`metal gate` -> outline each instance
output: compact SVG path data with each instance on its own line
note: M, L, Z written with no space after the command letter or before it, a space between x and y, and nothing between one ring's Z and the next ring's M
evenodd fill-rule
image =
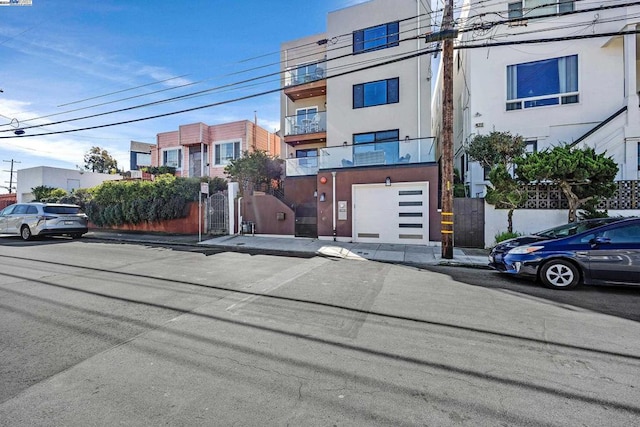
M216 235L226 235L229 231L229 211L228 194L225 192L221 192L210 195L207 201L207 221L208 225L207 229L209 234Z
M485 248L484 223L484 198L454 198L454 247L479 248Z
M307 203L298 205L295 208L295 237L308 237L317 238L317 207L316 203Z

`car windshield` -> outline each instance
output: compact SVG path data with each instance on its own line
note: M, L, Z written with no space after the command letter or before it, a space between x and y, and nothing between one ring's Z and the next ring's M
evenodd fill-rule
M608 218L596 221L585 221L566 224L542 231L534 233L535 235L547 238L558 238L570 236L607 224L611 222L615 222L618 218Z
M77 214L81 213L81 211L79 207L71 206L44 206L42 210L46 213L53 214Z

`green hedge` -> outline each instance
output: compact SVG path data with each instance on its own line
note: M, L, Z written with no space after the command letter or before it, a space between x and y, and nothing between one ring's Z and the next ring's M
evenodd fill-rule
M100 227L121 225L126 223L135 224L187 217L189 210L189 203L198 200L201 178L181 178L166 174L159 176L153 181L108 181L98 186L88 190L78 190L72 195L67 197L66 202L76 203L83 207L91 222ZM210 192L212 193L226 189L226 181L219 178L207 179L210 183Z

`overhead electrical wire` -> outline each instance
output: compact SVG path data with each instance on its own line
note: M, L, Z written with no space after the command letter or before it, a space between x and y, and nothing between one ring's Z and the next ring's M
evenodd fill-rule
M185 113L227 104L279 92L284 90L284 88L278 88L233 99L171 112L133 119L112 123L90 126L82 128L59 131L37 134L27 134L20 136L20 138L69 133L90 130L133 123L143 121ZM579 40L593 38L621 36L635 34L640 34L640 30L625 31L595 34L582 35L569 37L556 37L544 39L520 40L516 41L460 46L454 48L456 49L471 49L504 46L511 45L545 43L572 40ZM327 77L327 79L335 78L399 62L428 54L434 53L435 49L423 49L414 53L398 58L380 63L352 70L347 71ZM0 136L0 139L16 138L13 136Z
M22 120L22 124L37 120L70 113L124 101L147 96L154 94L191 86L214 79L213 78L197 81L159 90L153 92L136 95L129 97L75 109ZM174 77L160 81L147 84L114 92L64 104L62 106L83 102L87 100L94 99L128 91L138 88L156 84L178 78L187 76L189 74L181 76ZM216 77L215 78L227 77L277 65L281 62L277 62L256 67L246 70L242 70L222 76ZM629 5L633 5L638 3L627 3L622 5L611 5L607 7L602 6L592 9L568 12L566 14L589 12L595 10L600 10L617 7L625 7ZM171 98L163 101L157 101L161 103L201 96L203 92L197 92L193 94ZM431 11L431 12L403 19L400 22L404 23L411 20L436 13L438 11ZM292 50L297 48L312 47L317 48L318 42L309 42L305 44L293 47ZM557 2L553 2L537 6L542 7L558 4ZM352 33L346 33L333 38L341 38ZM272 54L264 54L253 58L261 58ZM417 31L414 27L403 32ZM156 104L157 103L142 104L142 107ZM540 15L535 18L544 18L548 15ZM221 88L213 88L208 91L217 91ZM246 62L252 59L250 58L238 62ZM490 1L479 2L485 4L490 4ZM461 27L460 32L468 31ZM296 59L302 59L303 57L297 55ZM557 16L560 14L550 14L549 16ZM351 45L334 48L340 49ZM479 27L486 27L488 24L484 24ZM43 125L35 125L32 127L45 126ZM120 112L119 109L114 112ZM264 78L272 76L268 75ZM240 84L244 84L243 80ZM489 26L493 23L488 23ZM308 55L313 57L313 54ZM497 2L499 4L504 2Z
M79 120L96 117L108 114L111 114L162 103L170 102L174 100L187 99L191 97L199 96L203 93L218 90L251 82L280 74L283 71L278 71L278 72L241 81L241 82L232 83L211 89L197 92L168 99L126 108L118 110L77 118L39 125L28 126L23 129L48 126ZM592 8L594 9L576 11L573 13L582 13L597 10L608 9L616 7L627 7L627 6L640 4L640 2L633 2L615 6ZM194 107L197 109L204 108L208 108L215 105L222 105L218 103L214 103L203 107ZM283 88L279 88L272 91L263 92L257 96L264 95L262 94L277 92ZM415 37L404 39L401 41L413 40L417 38L421 38L424 36L420 35ZM510 21L506 20L505 21L489 23L494 26ZM178 114L182 112L193 111L190 109L182 110L169 114ZM50 132L52 133L47 133L28 135L29 136L36 136L52 134L57 132ZM564 13L562 14L554 14L551 16L561 16L570 13ZM473 30L472 29L462 29L461 32ZM73 129L66 131L59 131L61 132L78 131ZM412 19L417 19L414 17L403 20L408 21ZM330 60L340 59L342 57L337 57ZM357 64L349 64L349 66L356 66ZM416 29L412 29L406 31L416 31ZM516 42L512 44L522 44L523 43ZM351 56L351 53L343 56ZM510 42L505 42L505 44L511 44ZM243 97L238 100L247 99ZM307 44L310 45L316 43L316 42ZM488 44L481 45L487 47ZM360 71L363 69L357 69L356 71ZM542 16L538 16L537 18L542 18ZM227 101L222 101L223 103L227 103ZM86 130L85 128L77 130ZM253 97L253 95L249 95L249 97ZM149 118L155 118L155 116L153 116ZM378 65L385 65L383 63ZM7 132L6 130L0 132ZM499 45L505 45L503 44L496 44ZM21 137L27 136L26 134Z

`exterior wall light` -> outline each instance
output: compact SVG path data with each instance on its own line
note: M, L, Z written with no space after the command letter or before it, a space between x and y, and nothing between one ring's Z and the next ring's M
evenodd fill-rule
M385 186L391 186L391 179L390 177L386 177L385 182Z
M324 202L326 199L326 192L325 194L324 192L320 194L320 202Z

